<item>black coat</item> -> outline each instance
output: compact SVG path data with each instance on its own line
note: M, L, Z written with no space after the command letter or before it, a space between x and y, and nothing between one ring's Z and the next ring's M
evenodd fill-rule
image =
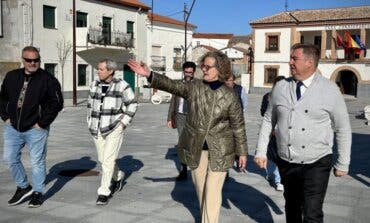
M4 121L10 118L11 123L14 128L21 132L31 129L36 123L42 128L47 128L55 119L59 111L63 109L63 98L60 85L56 78L42 69L38 69L35 73L31 73L22 108L17 107L18 100L25 78L24 68L14 70L7 73L1 87L0 98L0 116Z

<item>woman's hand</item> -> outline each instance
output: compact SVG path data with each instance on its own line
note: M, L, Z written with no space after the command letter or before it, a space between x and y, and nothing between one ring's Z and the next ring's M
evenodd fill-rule
M244 170L246 167L247 162L247 158L246 155L242 155L244 156L239 156L239 160L238 162L240 171L244 171Z
M145 63L136 61L132 59L129 59L128 61L128 65L131 69L132 70L136 73L141 76L148 77L149 77L150 73L150 71L148 67Z

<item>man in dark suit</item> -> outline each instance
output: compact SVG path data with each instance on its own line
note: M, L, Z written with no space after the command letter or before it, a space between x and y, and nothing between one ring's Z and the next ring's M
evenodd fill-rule
M167 122L167 127L172 128L177 128L178 132L178 133L179 138L181 134L185 124L187 111L187 102L182 98L178 96L172 95L172 97L169 108ZM196 64L194 62L188 61L183 64L182 68L184 77L183 81L190 81L193 79L196 68ZM182 163L182 165L179 176L175 180L179 181L187 179L187 165Z

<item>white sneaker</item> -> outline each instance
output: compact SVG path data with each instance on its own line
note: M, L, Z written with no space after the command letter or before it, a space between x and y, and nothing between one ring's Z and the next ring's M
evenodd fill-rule
M284 186L280 183L276 183L275 189L278 191L284 191Z

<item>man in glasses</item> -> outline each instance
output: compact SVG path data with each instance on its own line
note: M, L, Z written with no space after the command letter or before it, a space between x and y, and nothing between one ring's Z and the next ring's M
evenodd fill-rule
M1 87L0 98L0 116L5 121L4 138L4 160L9 169L17 187L16 191L12 198L7 203L11 206L19 204L31 195L31 197L28 207L32 208L41 206L43 201L42 196L45 187L44 183L46 174L46 166L45 162L47 146L47 141L50 125L57 116L58 112L63 109L63 99L59 82L55 77L40 68L40 58L39 51L34 46L27 46L22 51L22 58L23 68L11 71L6 75ZM26 144L30 154L30 160L32 167L32 187L27 178L26 172L21 160L21 151Z
M178 132L178 133L179 138L181 134L185 124L187 112L187 102L182 98L178 96L174 95L172 95L172 97L169 108L167 122L167 127L172 128L177 128ZM185 82L192 81L196 70L196 65L194 62L188 61L184 63L182 67L184 79ZM187 178L187 165L182 163L180 172L176 179L178 181L186 180Z

